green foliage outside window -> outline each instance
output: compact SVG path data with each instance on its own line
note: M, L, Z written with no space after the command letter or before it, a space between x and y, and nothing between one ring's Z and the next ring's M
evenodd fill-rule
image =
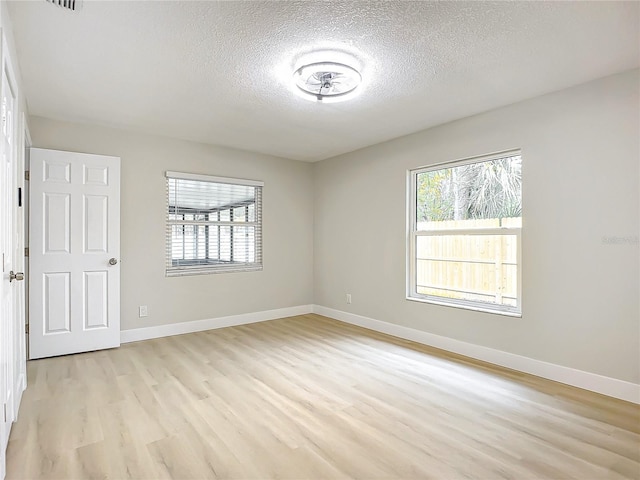
M417 222L434 222L456 220L488 219L520 217L522 213L522 200L521 191L522 183L521 156L514 156L426 172L417 175Z

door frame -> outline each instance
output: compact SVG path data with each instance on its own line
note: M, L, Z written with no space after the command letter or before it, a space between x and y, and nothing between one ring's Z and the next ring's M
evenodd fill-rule
M29 273L29 257L27 253L29 242L30 198L30 191L28 177L28 173L30 170L30 157L29 152L33 144L32 138L30 132L27 115L23 111L22 116L22 130L23 168L22 176L23 180L23 186L22 201L24 218L23 245L25 254L24 257L24 270L25 274L24 289L24 329L23 327L25 346L25 365L29 358L29 284L30 280ZM27 383L26 369L25 367L24 389L26 389Z
M19 407L23 393L27 386L27 374L26 363L28 359L28 286L29 279L28 272L28 257L26 253L26 246L28 245L29 213L27 172L29 168L29 159L28 150L32 142L26 113L22 112L17 123L18 130L16 134L16 156L17 160L16 177L16 186L21 189L21 207L15 209L18 213L15 218L21 217L23 226L16 231L19 250L15 249L18 253L19 260L14 259L16 268L25 274L25 280L16 284L20 290L17 294L16 308L20 309L16 313L21 315L16 320L15 343L19 345L18 352L14 352L14 359L19 363L14 367L18 369L18 374L15 379L14 413L13 422L17 420L19 412Z

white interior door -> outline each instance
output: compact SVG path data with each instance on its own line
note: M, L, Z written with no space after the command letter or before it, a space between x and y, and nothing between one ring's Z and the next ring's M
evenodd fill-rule
M30 154L29 313L29 355L31 359L117 347L120 343L120 158L32 148Z
M18 289L17 285L20 275L14 276L14 269L18 262L14 245L20 241L16 229L18 191L16 179L17 169L17 150L15 133L17 94L5 48L3 46L3 55L0 91L1 124L0 129L0 149L1 153L0 168L0 248L2 256L2 278L0 285L0 399L2 404L0 412L0 437L2 453L0 461L0 478L4 478L5 468L5 452L12 422L14 418L15 372L16 367L14 353L16 329L17 328L15 302Z

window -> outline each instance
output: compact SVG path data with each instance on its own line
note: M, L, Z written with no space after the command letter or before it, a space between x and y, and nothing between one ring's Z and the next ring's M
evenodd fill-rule
M255 181L172 172L168 171L166 175L167 179L167 195L166 272L167 276L201 274L262 269L261 226L262 215L261 202L263 183Z
M517 316L521 315L521 290L522 162L519 150L495 155L474 158L410 171L408 262L408 299Z

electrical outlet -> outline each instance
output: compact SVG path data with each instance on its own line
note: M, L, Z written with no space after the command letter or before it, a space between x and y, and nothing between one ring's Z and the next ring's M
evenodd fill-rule
M351 304L352 302L352 295L350 294L346 294L346 302L347 304Z
M145 304L144 306L139 306L139 316L140 318L149 316L148 315L148 308Z

